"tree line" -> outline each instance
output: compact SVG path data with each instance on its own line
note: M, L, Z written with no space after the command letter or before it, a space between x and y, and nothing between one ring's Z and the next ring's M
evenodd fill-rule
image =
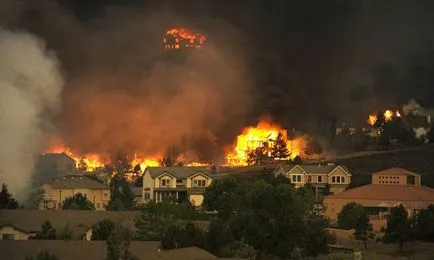
M404 206L401 204L390 209L390 212L387 216L386 227L382 228L384 235L383 237L378 239L385 243L390 243L397 244L401 250L404 247L405 243L416 240L419 241L434 242L434 203L416 213L410 216L408 212ZM369 221L369 216L365 209L362 205L353 202L345 205L338 215L338 227L345 229L354 229L353 235L355 239L363 241L365 249L367 248L367 241L375 238L373 231L372 225Z

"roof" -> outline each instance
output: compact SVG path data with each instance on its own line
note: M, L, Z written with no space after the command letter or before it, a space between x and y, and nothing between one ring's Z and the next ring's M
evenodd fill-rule
M414 172L398 167L395 167L373 173L373 175L405 175L420 176L420 175Z
M106 241L85 241L41 240L0 240L0 251L5 259L24 259L27 257L37 255L40 251L44 250L48 251L62 260L88 259L97 260L103 260L106 256ZM194 247L184 248L172 250L158 250L160 242L138 241L133 241L130 245L129 250L135 258L133 259L144 260L203 260L220 259L204 250Z
M7 225L12 226L22 231L29 233L34 233L41 230L41 225L47 220L49 220L55 229L59 231L68 226L73 233L74 237L78 237L83 233L90 229L93 225L103 219L109 219L123 224L133 229L134 227L134 220L139 211L81 211L67 210L59 211L37 210L0 210L0 225L3 226Z
M295 167L298 166L304 170L307 174L328 174L338 167L340 167L348 173L350 173L347 167L340 165L334 165L336 164L331 165L327 164L328 165L314 164L301 164L297 165L291 164L283 164L279 166L283 168L285 172L288 172Z
M104 184L92 179L82 175L68 175L63 177L55 179L55 180L49 183L53 189L110 189L108 184Z
M167 173L177 178L184 179L189 177L199 172L204 174L208 176L210 176L210 171L208 167L147 167L144 172L149 171L152 178L155 178L164 173Z
M69 210L56 211L52 210L0 210L0 226L11 226L23 232L32 233L41 231L41 225L47 220L49 220L55 229L60 231L68 225L73 233L74 237L78 237L85 232L86 232L96 223L103 219L109 219L119 223L125 225L133 230L135 229L134 220L141 211L91 211ZM209 227L209 221L192 221L197 227L203 230L207 230Z
M434 189L429 188L425 186L415 187L417 186L399 185L391 185L373 184L369 184L341 192L336 194L332 194L325 197L325 199L344 199L355 200L359 199L376 200L383 200L406 201L417 201L434 203Z

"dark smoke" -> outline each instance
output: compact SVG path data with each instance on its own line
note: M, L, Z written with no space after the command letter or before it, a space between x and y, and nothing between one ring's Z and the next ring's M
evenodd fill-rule
M186 154L205 160L216 159L224 146L229 144L244 125L254 123L261 115L268 115L288 129L296 128L316 133L326 126L334 125L335 119L365 123L368 113L393 106L399 108L411 98L427 108L433 105L434 46L431 32L433 1L423 0L412 3L403 0L389 1L234 1L230 4L226 1L143 1L139 4L110 5L92 1L87 5L70 0L48 1L0 1L0 22L4 27L25 29L45 39L48 48L55 51L62 63L66 73L66 85L63 97L63 112L57 119L58 135L69 145L80 152L109 152L121 150L149 154L162 153L172 145L183 146ZM173 54L162 53L162 39L166 29L182 25L202 33L209 39L206 48L196 52Z

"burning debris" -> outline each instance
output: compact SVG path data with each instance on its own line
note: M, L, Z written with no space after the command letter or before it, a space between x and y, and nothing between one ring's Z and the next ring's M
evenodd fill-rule
M195 48L201 48L205 44L206 40L205 36L198 33L192 32L184 28L172 28L167 31L165 36L163 40L166 50L172 49Z
M383 117L384 118L384 122L387 122L393 120L394 118L398 118L402 116L398 110L394 112L392 110L388 109L383 112L384 113L377 114L373 114L369 115L367 122L369 125L374 126L375 126L378 121L379 117L379 115Z

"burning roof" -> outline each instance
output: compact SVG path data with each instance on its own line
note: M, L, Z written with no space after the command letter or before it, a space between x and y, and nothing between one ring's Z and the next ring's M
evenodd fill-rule
M206 43L206 38L202 35L198 33L194 32L190 32L188 29L180 27L181 28L173 28L168 30L163 40L166 50L172 49L195 48L200 48Z

